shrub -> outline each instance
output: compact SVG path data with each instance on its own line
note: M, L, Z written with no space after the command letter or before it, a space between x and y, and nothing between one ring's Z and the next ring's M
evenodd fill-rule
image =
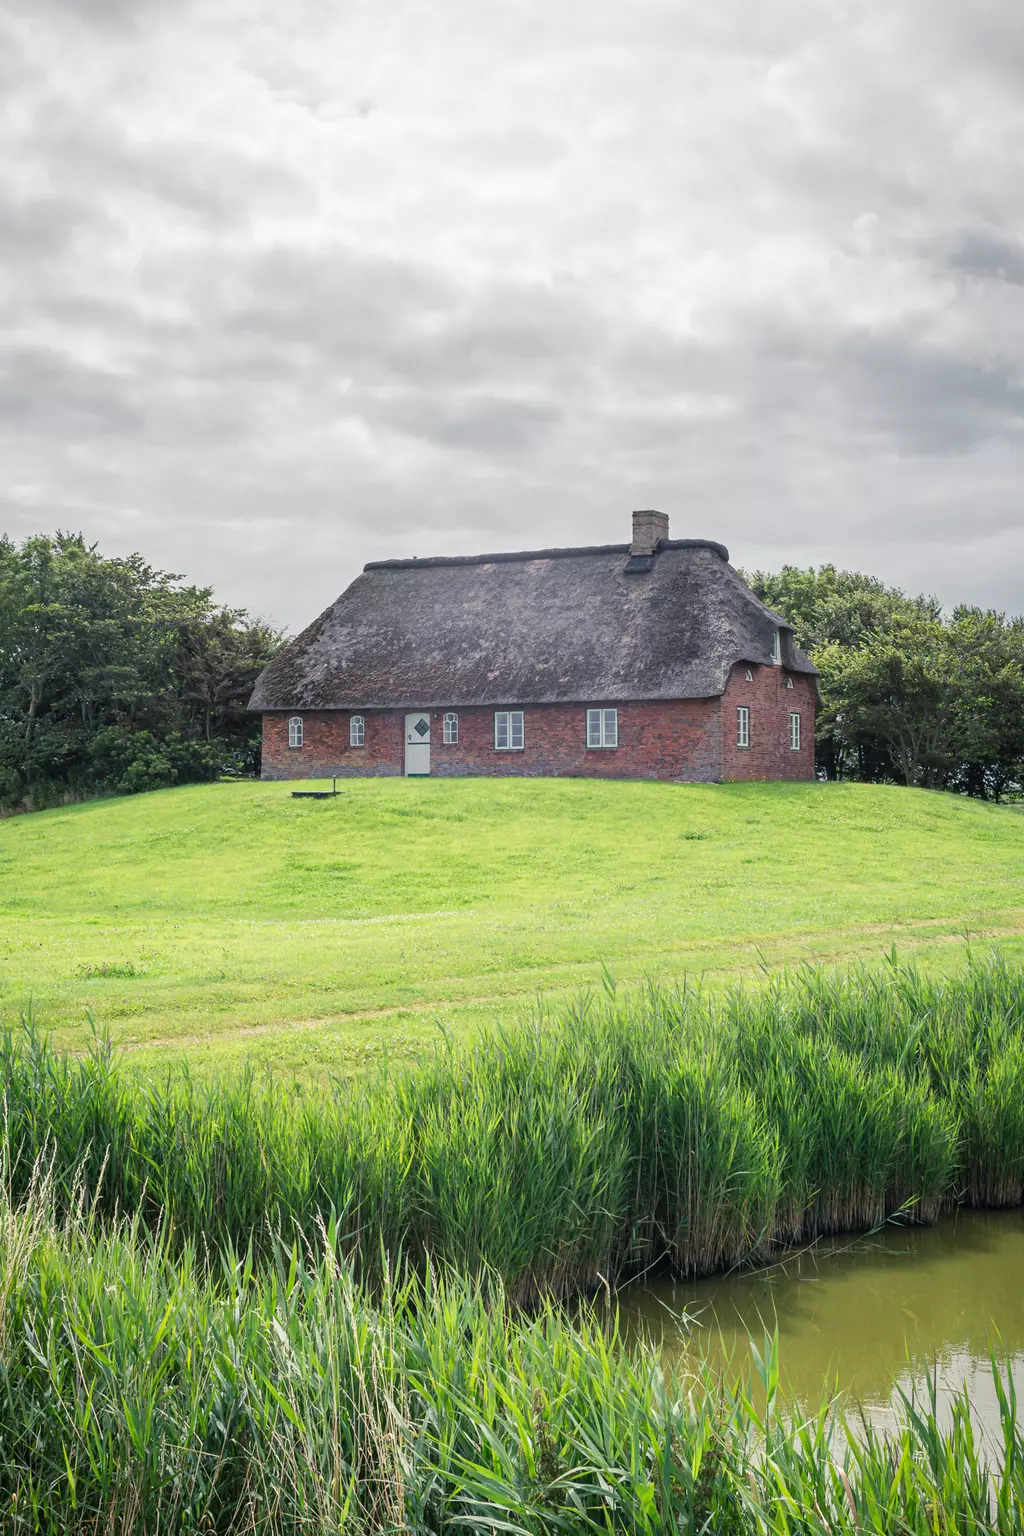
M171 732L159 740L148 730L131 731L115 725L98 730L90 740L89 751L96 787L119 793L138 793L178 784L209 782L217 777L228 751L224 743L186 740L179 733Z

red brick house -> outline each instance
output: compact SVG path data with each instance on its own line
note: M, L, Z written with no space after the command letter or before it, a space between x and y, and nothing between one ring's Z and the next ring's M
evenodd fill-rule
M348 589L261 674L249 705L263 716L263 778L274 779L354 775L557 775L684 780L812 779L814 766L814 717L818 694L816 669L794 643L791 628L754 596L728 562L727 549L708 540L670 539L664 513L634 512L632 543L505 554L382 561L369 564Z

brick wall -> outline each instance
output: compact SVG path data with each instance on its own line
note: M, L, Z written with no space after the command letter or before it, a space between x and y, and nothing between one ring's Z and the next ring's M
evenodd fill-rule
M718 772L717 725L717 700L618 703L618 747L611 749L586 747L586 705L543 705L524 708L524 748L520 751L495 751L493 744L493 709L459 710L459 745L438 745L442 711L433 724L431 744L431 771L441 775L491 774L713 780Z
M814 723L816 702L813 680L804 674L791 674L782 666L738 665L733 668L721 701L722 775L723 780L811 780L814 776ZM737 747L737 708L742 705L750 708L750 747L744 750ZM790 712L801 715L801 748L795 753L790 747ZM749 682L746 676L748 669L753 676Z
M262 777L266 779L319 778L338 776L383 776L404 774L404 715L386 712L368 712L363 715L365 745L361 748L350 747L350 713L334 711L304 711L301 715L303 723L303 746L296 749L288 747L288 714L263 714Z
M494 709L459 709L459 744L443 744L443 710L431 710L431 776L516 775L672 779L709 782L721 779L809 779L813 777L814 687L795 674L793 690L786 689L784 668L752 666L753 681L747 684L743 665L734 669L722 699L618 703L619 747L610 750L586 748L586 705L537 705L524 707L524 748L515 752L494 750ZM402 775L404 771L404 712L365 712L365 746L349 746L349 712L303 711L303 747L288 748L288 714L263 715L263 778L275 779ZM751 746L747 752L736 749L736 705L746 703L751 710ZM802 749L794 754L789 747L789 711L799 710L802 721Z
M524 749L516 751L494 750L494 709L459 709L459 744L443 744L443 710L431 711L431 772L432 776L517 775L679 779L713 781L719 777L718 699L619 704L619 747L612 749L586 748L586 705L537 705L524 708ZM349 746L349 712L303 712L303 747L288 748L288 714L263 715L263 777L269 779L404 774L404 712L366 712L364 748Z

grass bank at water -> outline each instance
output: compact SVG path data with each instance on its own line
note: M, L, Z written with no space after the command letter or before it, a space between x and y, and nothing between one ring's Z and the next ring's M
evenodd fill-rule
M506 1305L498 1288L451 1277L382 1286L372 1301L353 1284L330 1228L310 1251L280 1249L260 1270L225 1253L211 1274L192 1252L135 1226L100 1233L79 1219L55 1228L43 1190L17 1212L0 1200L0 1524L12 1536L133 1536L165 1531L184 1536L433 1536L438 1533L592 1536L864 1536L1010 1536L1024 1525L1024 1435L1009 1381L995 1370L1001 1436L990 1465L962 1398L944 1430L928 1401L905 1401L895 1430L882 1434L819 1411L794 1422L775 1395L776 1367L770 1356L759 1391L732 1393L707 1372L681 1382L666 1377L650 1347L623 1349L588 1315L571 1324L548 1304L526 1319Z
M779 1242L873 1225L896 1212L925 1221L956 1201L995 1206L1019 1204L1024 1186L1024 973L992 960L940 980L894 964L881 972L807 970L719 1000L690 989L647 989L578 1001L573 1009L515 1029L487 1031L473 1049L441 1049L430 1063L318 1089L245 1078L212 1085L179 1077L147 1084L106 1049L87 1059L59 1056L38 1038L7 1037L0 1052L0 1077L13 1195L24 1198L42 1158L59 1205L69 1210L82 1192L97 1215L139 1214L190 1242L258 1251L276 1233L313 1241L333 1223L339 1249L363 1279L379 1282L383 1265L447 1263L464 1273L495 1272L517 1300L596 1287L665 1259L682 1273L699 1274L766 1254Z

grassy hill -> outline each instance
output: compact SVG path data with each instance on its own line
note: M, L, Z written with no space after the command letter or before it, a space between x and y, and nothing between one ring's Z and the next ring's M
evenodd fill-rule
M437 1039L437 1020L456 1033L530 1005L535 996L600 980L605 965L618 980L701 971L718 980L767 964L878 955L893 942L931 965L948 964L965 929L997 939L1008 951L1024 952L1024 817L1014 810L931 793L857 785L684 785L563 780L397 780L351 781L336 801L292 801L288 784L224 783L101 802L0 822L0 1009L9 1020L27 1007L66 1044L85 1043L92 1019L132 1046L141 1064L170 1059L183 1050L203 1068L232 1064L248 1053L286 1067L347 1069L382 1052L413 1054Z

